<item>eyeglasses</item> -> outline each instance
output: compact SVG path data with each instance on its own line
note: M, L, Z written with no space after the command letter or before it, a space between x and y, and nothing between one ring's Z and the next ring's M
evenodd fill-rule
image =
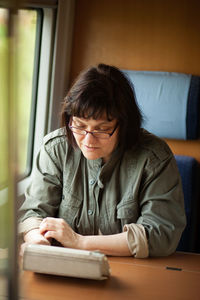
M116 125L112 132L110 133L108 133L100 131L89 131L85 130L69 125L70 130L74 133L81 135L85 135L85 136L89 133L93 135L93 137L95 137L101 139L109 139L114 133L118 126L118 124L116 124Z

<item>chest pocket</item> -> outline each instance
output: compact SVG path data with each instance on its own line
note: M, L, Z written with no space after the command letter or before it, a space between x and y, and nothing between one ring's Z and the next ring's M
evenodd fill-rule
M136 201L133 199L129 199L125 200L123 199L117 206L117 218L121 220L121 223L123 227L125 224L136 223L137 220L139 216L139 209L137 201Z
M62 199L59 210L59 216L57 217L63 218L75 231L76 225L77 221L78 223L79 218L83 200L81 199L80 199L74 195L70 194L68 190L67 192L67 189L64 189Z

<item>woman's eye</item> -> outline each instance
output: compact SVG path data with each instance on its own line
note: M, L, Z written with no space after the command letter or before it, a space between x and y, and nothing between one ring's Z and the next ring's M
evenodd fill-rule
M74 127L81 129L84 129L86 127L84 125L76 124L74 124Z
M103 131L108 132L112 129L108 128L107 128L103 127L105 128L100 128L99 131Z
M94 129L90 131L101 132L109 132L110 130L110 128L100 127L96 127L98 128L94 128ZM86 130L87 130L87 126L83 124L80 124L74 123L73 126L79 129Z

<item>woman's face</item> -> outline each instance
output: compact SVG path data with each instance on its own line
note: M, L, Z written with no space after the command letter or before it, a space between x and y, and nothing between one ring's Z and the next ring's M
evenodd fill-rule
M112 133L115 128L116 129L112 135L108 139L104 139L97 137L90 133L88 133L85 135L81 135L73 132L74 137L78 146L82 152L85 157L90 160L94 160L100 158L102 158L104 162L108 161L113 151L117 145L118 141L118 127L116 128L117 124L117 120L115 119L109 121L106 116L106 113L102 117L96 120L94 119L88 119L80 118L73 116L71 120L71 126L75 127L79 129L94 132Z

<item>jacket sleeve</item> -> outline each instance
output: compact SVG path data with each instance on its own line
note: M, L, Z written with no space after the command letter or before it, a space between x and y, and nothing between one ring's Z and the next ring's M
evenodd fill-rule
M62 174L61 165L58 160L56 156L55 146L48 145L48 147L44 144L41 148L40 152L37 156L30 185L28 187L25 193L25 200L20 209L19 210L19 215L20 227L23 228L23 223L26 220L25 224L30 224L28 227L24 225L25 230L31 230L31 224L35 229L36 224L42 219L48 216L55 217L57 213L61 201L62 189ZM33 221L26 223L28 218ZM19 231L23 232L23 229Z
M141 214L137 222L139 224L143 225L147 234L149 250L149 256L164 256L169 255L175 251L186 223L186 220L184 206L184 201L181 180L177 167L176 162L173 155L169 155L168 158L157 163L148 162L146 166L146 176L144 184L140 192L140 200Z

